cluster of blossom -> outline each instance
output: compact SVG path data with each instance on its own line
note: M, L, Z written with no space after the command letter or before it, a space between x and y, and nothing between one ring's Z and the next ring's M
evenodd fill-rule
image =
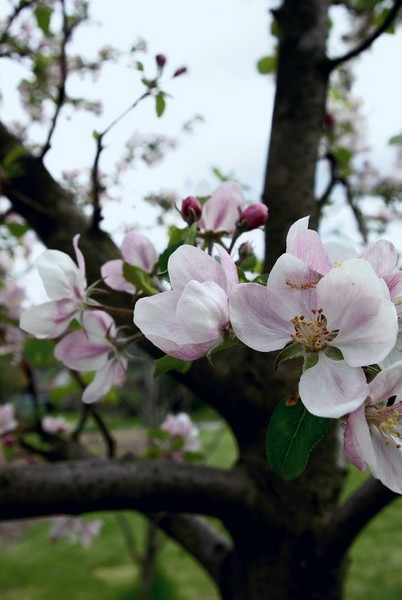
M192 228L196 227L195 244L200 241L204 248L184 243L171 253L167 263L170 290L157 283L157 254L150 241L135 232L127 233L122 246L123 260L106 263L101 272L109 287L136 295L134 323L150 341L167 354L185 361L193 361L206 355L223 342L239 341L259 352L281 351L278 361L298 356L304 360L298 393L307 410L318 417L341 418L345 424L345 455L360 469L369 467L374 475L393 490L402 493L402 409L402 348L399 328L402 315L402 273L397 270L397 254L394 245L384 239L373 243L360 257L351 246L338 242L323 244L317 232L308 229L308 216L300 220L289 229L286 251L271 269L266 286L255 282L240 282L237 266L224 245L221 237L232 236L229 251L240 233L264 224L268 216L266 208L259 204L246 207L240 186L226 181L205 201L191 196L183 201L182 216ZM89 297L91 290L86 289L84 260L75 236L74 241L77 263L61 252L48 249L39 260L38 267L51 301L22 314L21 328L40 337L56 338L64 334L74 318L80 323L82 330L68 333L56 344L55 356L70 368L83 371L95 370L95 378L84 391L83 402L92 402L102 397L113 384L122 382L127 365L125 344L109 314ZM142 271L152 283L138 289L134 282L128 280L125 265Z
M61 515L52 518L52 528L49 534L49 541L54 542L63 537L69 539L71 542L79 544L85 548L88 548L92 543L93 539L99 535L104 522L99 519L86 520L80 517L73 517L65 515Z
M148 455L161 457L180 462L195 455L200 451L201 446L198 427L192 421L189 415L185 412L181 412L176 415L168 414L158 429L152 429L149 433L149 442Z
M271 271L266 285L255 283L240 283L235 263L222 247L217 248L219 261L199 249L188 245L181 246L170 257L168 267L172 289L151 297L138 300L134 312L134 321L147 338L166 353L183 360L192 361L206 354L225 340L236 338L257 351L267 352L285 349L282 359L298 356L304 357L304 366L299 383L299 395L308 412L321 417L342 418L345 422L345 455L359 469L370 468L374 476L396 492L402 493L402 455L401 450L402 428L402 358L399 328L402 300L402 273L396 270L397 255L394 245L384 240L376 242L358 258L352 247L336 242L324 246L317 232L308 229L308 217L293 224L288 235L286 253L279 258ZM368 366L379 374L368 383Z
M79 234L73 240L76 262L64 253L56 250L46 250L37 260L37 267L50 301L24 311L20 320L20 328L38 338L63 338L55 345L54 356L70 369L87 372L95 371L94 378L84 391L82 399L86 403L92 403L100 399L113 387L124 384L127 367L127 357L125 349L132 339L123 336L112 318L99 303L91 298L93 288L87 288L85 261L79 246ZM242 232L264 224L267 217L267 208L260 204L247 207L239 185L227 182L218 187L202 207L198 199L194 197L183 200L182 215L187 222L190 214L194 215L194 220L199 219L199 234L211 236L218 241L223 235L237 236ZM156 294L162 285L157 280L153 286L151 275L155 273L158 261L158 253L150 240L142 234L132 231L125 235L121 246L122 258L106 262L101 269L102 279L111 289L137 294L137 285L126 277L125 267L133 268L149 276L149 285L142 276L142 292ZM73 321L80 323L81 329L66 333ZM218 266L213 259L205 254L208 259Z

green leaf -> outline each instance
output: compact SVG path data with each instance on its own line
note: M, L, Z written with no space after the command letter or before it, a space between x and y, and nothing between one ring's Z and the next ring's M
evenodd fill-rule
M305 353L305 346L301 343L292 343L287 346L282 350L278 353L275 363L275 369L277 369L280 364L284 361L303 356Z
M172 356L167 355L159 359L155 360L155 367L154 378L171 371L175 370L182 374L187 372L190 368L192 364L191 362L172 357Z
M137 70L142 72L143 70L144 72L144 66L142 62L141 61L137 61L136 64L136 68Z
M28 231L29 231L29 227L25 224L23 223L7 222L9 223L5 223L5 225L8 229L11 234L16 238L20 238L21 237Z
M159 271L161 275L167 274L168 262L169 259L171 255L177 248L181 246L184 242L180 241L180 242L171 245L166 248L164 252L160 255L159 260Z
M16 178L21 176L24 174L24 170L20 162L20 160L26 156L29 152L22 146L16 146L6 154L3 160L3 167L9 177L14 177Z
M41 5L39 5L35 8L34 12L37 23L39 27L47 37L50 35L50 24L51 18L53 11L50 7Z
M156 104L156 112L158 117L162 116L165 110L166 106L165 95L162 91L158 92L158 93L155 98Z
M149 295L154 295L160 292L153 286L152 279L149 274L139 267L131 265L127 263L123 262L123 276L128 282L133 284L136 289L144 292Z
M37 339L31 338L27 340L25 345L24 354L28 361L32 363L37 367L41 367L47 365L56 363L53 352L55 344L53 340L45 339Z
M266 439L266 448L269 461L274 471L287 481L296 477L302 473L306 466L310 454L313 448L324 436L327 432L332 420L315 416L309 413L300 400L293 403L290 396L281 401L273 413L268 427Z
M402 133L401 133L390 138L388 143L391 145L401 145L402 143Z
M334 150L334 154L336 161L340 166L345 167L349 166L352 157L352 153L351 152L348 148L344 147L339 147Z
M269 56L265 56L258 60L257 65L257 69L259 73L264 75L266 74L270 74L276 71L277 65L277 59L276 55L271 55Z

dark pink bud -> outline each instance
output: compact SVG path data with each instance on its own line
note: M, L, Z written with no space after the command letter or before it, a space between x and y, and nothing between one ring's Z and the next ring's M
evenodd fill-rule
M198 220L201 216L202 208L201 204L197 198L193 196L189 196L184 199L182 203L182 215L185 221L191 224Z
M14 445L16 441L14 436L11 434L7 434L2 437L2 443L4 447L10 447Z
M328 113L326 113L324 117L324 124L325 128L332 128L335 124L335 119L332 114Z
M187 67L185 67L183 66L176 69L173 75L173 77L177 77L182 75L186 73L187 73Z
M241 214L238 223L238 227L246 231L249 231L260 227L266 224L268 217L268 209L266 205L261 203L254 203L246 208Z
M162 69L165 65L167 61L166 56L162 54L159 54L155 56L156 63L159 68Z

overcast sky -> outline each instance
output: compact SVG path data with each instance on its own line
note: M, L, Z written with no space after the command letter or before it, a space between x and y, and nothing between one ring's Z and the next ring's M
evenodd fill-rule
M115 128L105 140L107 147L102 157L101 167L107 171L117 159L124 139L134 133L158 132L174 137L179 135L182 123L199 113L205 120L196 125L193 135L180 135L178 148L169 154L161 165L153 168L137 167L126 181L122 207L111 203L106 210L108 229L115 229L119 225L123 206L125 225L153 221L155 215L144 208L141 199L148 191L175 190L181 198L193 193L201 180L208 180L212 188L218 183L211 173L211 166L218 166L224 173L233 172L240 181L250 186L247 197L255 202L260 196L266 156L274 88L272 79L257 74L256 61L273 50L273 42L269 35L268 8L274 4L263 0L205 0L201 2L166 1L113 0L113 2L92 2L93 26L87 27L76 37L75 44L83 53L91 55L96 47L107 44L125 49L133 45L140 36L147 41L149 54L144 61L151 77L154 69L153 56L161 52L168 57L167 74L182 64L188 66L188 75L166 82L166 91L171 93L164 118L156 119L153 102L144 102ZM365 101L364 111L368 118L368 139L377 163L385 166L391 162L391 154L386 141L401 130L402 83L395 66L397 57L402 55L402 34L383 36L356 66L357 79L355 93ZM66 126L59 126L54 139L54 149L46 158L47 166L55 173L92 164L94 153L93 129L101 131L142 92L138 73L126 67L109 66L103 78L86 88L91 95L101 97L104 114L98 121L80 113ZM2 113L5 120L15 110L9 66L0 64L0 84L11 93L9 102L6 90ZM76 82L70 91L82 91L82 82ZM336 208L337 215L344 214Z

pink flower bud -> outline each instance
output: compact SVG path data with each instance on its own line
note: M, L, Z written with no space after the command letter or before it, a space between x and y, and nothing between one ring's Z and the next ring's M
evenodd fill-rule
M2 437L2 443L4 447L11 447L15 444L16 440L14 436L11 434L7 434Z
M261 203L254 203L246 208L241 214L238 222L238 226L246 231L249 231L260 227L266 224L268 217L268 210L267 206Z
M166 56L162 54L157 54L155 57L156 63L158 67L158 68L163 69L167 61Z
M335 124L335 120L334 116L330 113L326 113L324 117L324 127L328 129L332 128Z
M177 77L183 75L183 74L187 73L187 67L185 67L184 66L176 69L172 77Z
M193 196L189 196L184 199L182 203L182 215L185 221L191 224L198 220L199 220L202 212L202 208L201 204L197 198Z

